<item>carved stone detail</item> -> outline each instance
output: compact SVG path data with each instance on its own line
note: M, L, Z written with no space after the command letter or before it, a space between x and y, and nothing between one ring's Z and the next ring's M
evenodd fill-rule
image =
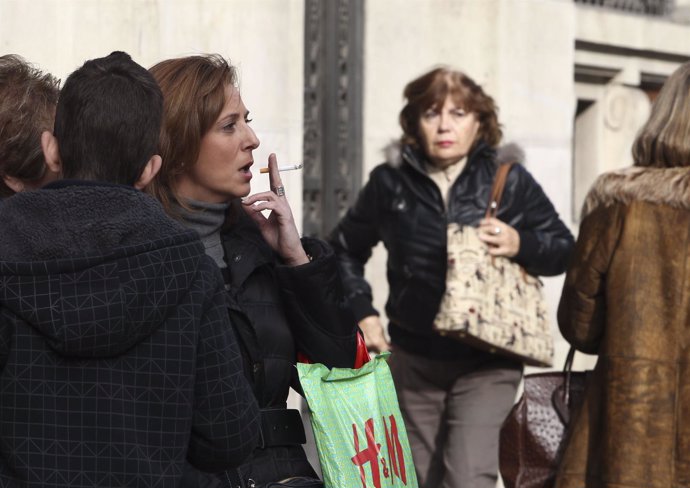
M305 68L304 107L304 220L303 224L304 234L323 237L337 222L355 198L361 179L362 138L361 133L362 105L362 64L363 0L305 0Z

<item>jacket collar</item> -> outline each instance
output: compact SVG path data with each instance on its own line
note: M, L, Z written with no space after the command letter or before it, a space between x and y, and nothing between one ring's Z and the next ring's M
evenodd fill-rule
M525 154L523 149L516 143L507 143L495 149L491 147L483 141L479 141L469 154L467 167L471 167L477 160L494 160L499 164L507 162L512 162L523 163L525 159ZM405 162L419 171L426 173L424 166L425 157L421 151L408 145L404 145L397 141L393 141L384 148L384 153L388 164L393 167L399 168Z
M690 168L686 167L664 168L655 168L634 166L600 175L592 186L583 205L581 217L584 218L598 208L612 205L617 203L628 204L634 201L642 201L655 204L664 204L676 208L690 209Z
M131 191L140 191L130 185L126 185L103 181L75 179L58 179L43 186L42 189L60 189L70 187L99 187L124 188L128 189Z
M239 289L248 278L257 268L267 264L273 264L276 260L276 255L263 238L257 225L240 207L239 199L231 203L231 207L227 224L221 231L221 237L228 273L228 283L233 290Z

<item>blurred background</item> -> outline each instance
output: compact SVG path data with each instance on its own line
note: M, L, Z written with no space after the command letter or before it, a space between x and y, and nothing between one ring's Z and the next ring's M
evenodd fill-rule
M371 168L383 161L382 148L401 133L397 122L405 83L441 63L467 72L497 101L506 142L516 142L526 151L526 166L544 188L564 220L577 235L579 209L590 185L599 173L632 164L630 146L665 78L682 62L690 60L690 0L0 0L0 54L16 53L62 79L86 60L122 49L147 68L161 59L211 51L227 57L239 68L241 93L261 142L255 158L259 167L273 151L281 163L304 163L304 169L282 174L292 206L304 234L324 236L352 203ZM545 279L557 348L554 368L561 369L567 345L558 334L555 317L563 276ZM376 304L381 311L387 294L384 251L378 248L366 272L375 287ZM253 191L267 190L268 176L255 173ZM594 358L579 356L575 367L590 366Z

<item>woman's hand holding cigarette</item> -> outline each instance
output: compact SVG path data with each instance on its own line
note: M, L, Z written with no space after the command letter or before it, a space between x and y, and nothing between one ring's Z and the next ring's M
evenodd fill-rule
M265 240L281 257L287 266L295 266L308 263L309 259L302 246L301 240L286 196L275 154L270 154L268 161L268 168L271 191L258 193L242 199L243 207L248 214L257 224ZM263 216L262 210L271 210L267 217Z

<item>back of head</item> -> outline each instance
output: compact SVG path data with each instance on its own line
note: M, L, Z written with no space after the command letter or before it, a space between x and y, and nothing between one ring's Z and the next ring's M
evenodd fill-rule
M682 65L668 78L652 106L650 117L638 134L632 149L634 166L669 167L690 166L690 62Z
M147 188L169 210L170 203L178 200L175 193L175 182L179 176L192 167L198 159L202 139L217 120L225 104L225 90L228 85L237 86L237 77L235 68L219 54L205 54L164 60L153 66L150 71L160 86L164 97L164 117L160 137L159 153L165 163L154 180Z
M51 75L34 68L18 55L0 55L0 197L10 196L15 192L2 181L6 176L32 183L40 181L46 172L46 167L41 147L41 134L45 131L52 131L59 92L59 81Z
M121 52L114 52L108 56L88 61L69 76L63 87L57 107L54 134L58 142L62 166L63 177L133 185L152 156L156 154L162 114L162 94L154 79L146 69L134 62L128 54Z
M433 69L408 83L405 87L403 93L406 103L399 116L399 122L403 130L401 142L417 147L421 146L421 137L419 133L419 121L423 113L432 108L438 108L442 106L449 95L457 106L467 111L474 112L481 126L476 140L482 140L492 147L497 146L502 138L502 133L498 119L498 110L492 97L486 94L481 86L463 72L442 66Z

